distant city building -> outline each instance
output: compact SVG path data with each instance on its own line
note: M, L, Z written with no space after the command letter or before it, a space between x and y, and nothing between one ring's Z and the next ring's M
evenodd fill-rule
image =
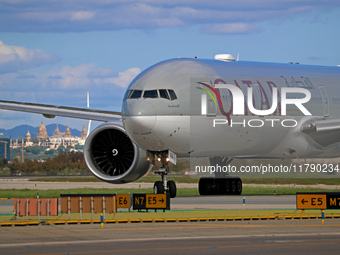
M49 137L47 133L46 127L43 123L43 121L41 121L41 125L40 123L38 130L38 133L36 137L36 138L41 139L45 139Z
M11 139L10 143L10 147L14 148L23 147L33 146L37 145L50 147L51 149L55 149L62 145L63 146L68 147L66 146L84 145L87 135L87 133L84 124L81 133L81 137L72 136L70 128L68 124L67 125L65 132L60 132L58 125L57 123L56 128L52 136L48 136L46 127L42 120L38 128L38 132L35 138L37 138L39 142L38 143L34 143L29 131L28 131L24 140L23 138L20 144L20 139L13 140Z
M26 135L26 139L29 141L31 139L31 135L29 131L29 129Z
M65 131L64 138L71 138L71 134L70 129L68 124L67 123L67 127Z
M87 132L85 128L85 126L84 124L82 130L81 134L81 138L85 140L86 140L87 136Z
M33 142L31 142L31 135L29 131L28 131L26 135L26 141L25 145L28 146L33 146Z
M58 124L56 124L56 130L54 132L53 136L56 137L60 136L60 131L58 127Z

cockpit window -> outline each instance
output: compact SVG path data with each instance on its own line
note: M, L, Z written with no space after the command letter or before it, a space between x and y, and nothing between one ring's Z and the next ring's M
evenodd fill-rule
M167 90L169 91L170 96L171 100L173 100L177 99L177 97L175 93L172 89Z
M166 89L160 89L159 92L160 97L163 98L170 100L169 94L168 93Z
M129 98L130 98L131 94L132 94L133 90L127 90L124 96L124 100L123 98L124 101Z
M157 90L145 90L144 93L143 98L158 98L158 94Z
M142 94L142 90L133 90L133 91L130 97L129 98L135 99L140 98Z
M173 89L169 89L149 90L144 90L146 91L140 90L131 90L131 89L127 91L126 92L124 96L124 101L128 99L137 99L142 97L142 93L143 94L143 98L163 98L169 100L176 100L177 98L176 94Z

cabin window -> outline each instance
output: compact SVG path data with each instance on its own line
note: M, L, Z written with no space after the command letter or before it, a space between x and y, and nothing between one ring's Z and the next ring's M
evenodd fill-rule
M143 97L146 98L158 98L158 94L157 90L145 90L144 93Z

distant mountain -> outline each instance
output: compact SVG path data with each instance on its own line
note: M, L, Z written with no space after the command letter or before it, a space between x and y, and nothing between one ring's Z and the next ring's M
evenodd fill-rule
M38 132L38 127L34 127L27 125L20 125L11 129L5 130L7 129L0 129L0 133L4 133L5 138L6 137L10 137L14 139L25 138L28 130L30 133L32 138L36 137L36 136ZM56 128L56 124L48 124L50 125L46 125L47 132L49 136L52 136ZM81 135L81 131L74 129L70 127L71 135L80 137ZM66 128L66 126L61 124L58 124L58 129L59 127L60 132L65 132Z

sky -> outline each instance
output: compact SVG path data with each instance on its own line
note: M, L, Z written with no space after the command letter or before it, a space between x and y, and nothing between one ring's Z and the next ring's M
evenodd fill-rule
M97 109L120 111L123 96L128 85L144 69L163 60L180 57L212 59L215 54L229 53L243 61L275 62L280 63L297 62L310 65L340 65L340 0L212 0L208 1L196 0L166 1L160 0L0 0L0 100L5 100L82 107L86 107L86 91L90 92L90 108ZM0 128L8 129L23 124L38 126L42 119L45 124L56 123L67 124L81 130L83 124L87 125L88 121L65 118L45 119L41 115L4 111L0 111ZM101 123L93 122L92 129Z

